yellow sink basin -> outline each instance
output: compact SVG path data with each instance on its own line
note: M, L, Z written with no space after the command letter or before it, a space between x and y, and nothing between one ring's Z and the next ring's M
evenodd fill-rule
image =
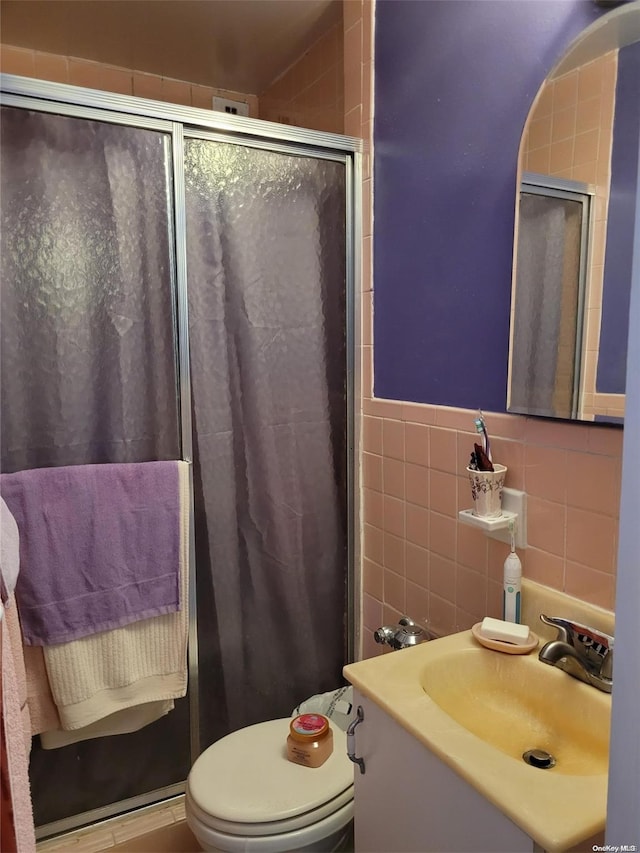
M610 702L591 687L581 691L577 702L575 679L538 661L537 655L511 655L488 652L481 648L468 647L438 657L424 665L420 674L420 683L426 694L455 721L490 745L521 763L524 752L534 749L541 750L552 755L557 764L544 772L575 775L599 775L607 772L610 717Z
M512 820L545 851L564 851L578 844L596 844L605 825L611 696L539 661L537 650L520 656L482 648L468 630L411 648L345 666L344 675L365 697L373 701L421 743ZM557 764L547 770L526 764L521 754L534 748L554 755Z

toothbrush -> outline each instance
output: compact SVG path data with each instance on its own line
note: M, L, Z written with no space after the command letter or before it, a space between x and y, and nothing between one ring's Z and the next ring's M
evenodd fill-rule
M492 461L489 439L481 409L479 411L478 416L474 422L477 433L482 436L482 444L483 450L489 460Z

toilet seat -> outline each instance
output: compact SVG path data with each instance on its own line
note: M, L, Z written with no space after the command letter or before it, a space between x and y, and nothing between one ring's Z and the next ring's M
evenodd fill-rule
M251 843L252 849L267 850L278 842L274 836L319 835L347 824L353 813L353 766L346 756L346 734L334 726L334 751L325 763L317 768L303 767L286 760L286 743L290 719L285 718L257 724L232 733L213 744L195 761L187 780L186 799L187 813L214 840L218 835L229 843L242 838Z

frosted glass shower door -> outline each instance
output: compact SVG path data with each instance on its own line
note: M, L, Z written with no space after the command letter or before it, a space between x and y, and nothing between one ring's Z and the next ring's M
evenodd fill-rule
M175 343L170 139L165 132L4 106L1 120L2 298L2 472L32 468L106 462L134 462L180 458ZM30 769L36 825L48 824L185 780L189 766L189 702L183 698L167 716L136 733L91 740L54 750L44 751L35 737Z
M200 138L185 140L185 168L190 351L193 409L199 664L200 730L202 748L229 731L266 719L288 715L298 703L314 693L339 687L346 655L347 541L347 447L345 162Z

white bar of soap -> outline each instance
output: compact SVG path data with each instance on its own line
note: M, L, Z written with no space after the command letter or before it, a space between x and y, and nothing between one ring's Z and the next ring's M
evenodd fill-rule
M530 631L529 626L496 619L491 617L485 617L481 625L479 634L487 639L510 643L516 645L524 645L528 642Z

